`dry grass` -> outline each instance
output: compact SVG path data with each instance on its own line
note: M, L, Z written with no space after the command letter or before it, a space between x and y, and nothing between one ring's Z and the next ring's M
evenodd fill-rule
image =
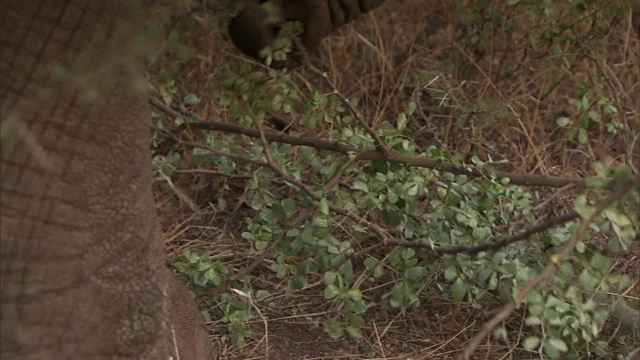
M529 10L507 6L505 1L494 1L495 8L507 14L507 21L494 23L466 20L464 8L454 9L444 18L433 16L434 1L393 0L362 20L337 32L324 42L319 58L312 59L312 65L329 71L331 83L346 97L360 97L359 109L374 129L386 120L394 120L410 100L418 105L417 115L410 122L407 136L424 149L431 144L467 159L474 155L484 159L509 159L505 171L574 177L593 175L595 161L629 164L640 170L640 41L629 16L611 24L603 24L605 8L595 8L580 20L558 6L554 22L533 16ZM269 340L269 353L273 359L452 359L485 322L489 314L446 300L426 284L422 294L427 300L417 312L369 312L364 339L332 341L323 333L321 324L330 309L323 301L321 279L296 295L285 295L286 287L265 265L252 271L254 289L269 289L273 294L268 307L261 308L262 316L249 325L255 333L250 344L240 348L231 345L219 324L212 325L223 359L265 359L265 335ZM187 247L202 252L210 251L229 267L242 268L256 255L241 237L245 217L253 215L240 204L244 185L236 179L189 173L176 175L171 181L201 209L212 209L206 205L218 201L223 185L232 189L224 193L231 211L219 214L211 210L193 211L164 180L157 181L156 196L165 232L165 240L171 261ZM197 94L202 102L192 110L204 119L227 122L227 110L216 104L214 93L218 88L220 63L236 66L244 61L222 36L218 24L196 27L195 46L198 54L185 64L176 80L180 94ZM591 126L586 145L568 139L566 130L556 126L557 118L571 114L570 99L578 98L578 89L589 83L589 98L596 108L599 97L607 97L618 110L613 118L635 130L611 134L602 126ZM515 348L524 331L523 318L515 316L505 325L513 336L503 342L491 340L478 350L477 358L514 359L537 355L520 353ZM572 56L561 57L556 49L540 41L534 48L529 41L536 40L552 25L572 24L563 34L581 39L564 51ZM296 84L309 94L310 89L332 90L309 69L302 69L294 75ZM556 208L566 205L574 195L570 191L542 189ZM296 134L327 138L332 127L329 122L310 135L295 127ZM481 45L464 43L478 35ZM637 258L621 259L637 263Z

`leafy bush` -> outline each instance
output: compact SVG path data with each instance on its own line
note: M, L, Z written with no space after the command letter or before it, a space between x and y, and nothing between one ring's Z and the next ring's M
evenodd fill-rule
M640 196L638 186L602 209L595 199L600 192L587 192L573 201L576 213L548 226L542 226L519 239L518 235L540 223L540 194L495 171L508 161L470 157L470 163L433 146L421 150L405 133L407 124L415 116L416 104L410 101L396 120L383 122L376 130L371 130L358 111L359 98L348 99L335 89L323 93L318 86L307 95L293 83L290 72L271 70L257 73L246 67L227 70L215 93L217 105L227 109L229 122L244 126L244 136L201 130L201 143L190 150L191 165L176 152L155 159L157 168L170 177L173 170L189 166L213 168L223 175L248 175L246 203L256 214L247 220L242 237L250 243L254 256L268 258L272 273L287 285L288 294L303 291L321 278L326 308L331 312L322 326L329 335L360 337L371 308L392 312L416 310L435 289L450 300L481 308L497 301L526 311L527 336L522 341L523 348L553 358L579 358L586 353L604 357L614 351L631 351L618 344L616 350L604 333L620 313L616 305L620 300L607 294L624 293L634 280L615 271L610 254L627 250L638 236ZM254 317L252 302L259 304L270 296L268 291L251 289L250 274L188 250L174 266L191 281L197 293L227 285L252 298L249 302L223 290L213 300L223 313L236 342L243 343L251 334L243 324ZM614 115L619 111L610 99L601 96L594 101L590 93L579 89L580 97L570 100L571 109L556 122L567 129L568 139L586 145L591 127L605 123L608 133L633 130ZM323 139L286 136L264 129L271 112L299 113L297 126L306 134L320 134ZM627 165L611 169L603 164L596 164L597 175L586 183L600 190L634 180ZM535 16L551 16L554 10L553 2L517 2L533 7ZM187 115L178 123L204 129L203 120ZM550 27L545 31L546 41L556 41L562 30ZM506 326L498 326L492 336L513 339ZM504 14L488 10L483 16L494 22L502 22ZM638 329L626 328L627 339L638 335ZM633 306L623 305L634 316L639 316ZM470 38L470 46L475 46L483 40ZM192 97L183 99L182 103L196 103ZM606 239L606 246L598 246L598 239ZM580 230L587 221L589 232ZM429 165L420 162L426 159L435 161ZM281 59L281 52L274 52L274 58ZM448 89L434 89L442 94ZM481 20L461 19L473 23ZM319 71L317 77L327 80Z

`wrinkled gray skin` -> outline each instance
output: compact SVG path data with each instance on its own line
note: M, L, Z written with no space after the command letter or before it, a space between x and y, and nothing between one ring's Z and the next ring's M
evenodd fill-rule
M233 43L246 55L260 61L264 61L259 52L267 46L272 46L284 22L297 21L302 23L304 31L300 40L303 49L295 48L285 61L272 61L272 68L296 68L303 64L303 52L312 53L316 51L321 41L331 33L361 16L383 4L386 0L244 0L238 12L231 20L229 24L229 34ZM419 0L432 9L432 16L424 21L428 24L437 25L439 13L446 13L446 8L456 4L451 1L431 1ZM630 0L630 8L633 12L632 21L632 26L640 35L640 0ZM279 20L270 19L264 5L267 1L273 4ZM438 26L426 27L435 30Z
M214 353L199 312L186 288L166 269L159 227L151 192L152 178L149 147L149 108L144 90L144 55L154 44L154 38L143 38L145 18L138 0L7 0L0 5L0 117L2 125L0 231L1 239L0 354L3 359L166 359L170 357L186 360L213 359ZM351 18L330 13L329 3L312 0L304 3L284 2L292 6L287 16L302 19L315 33L310 32L302 39L312 48L333 29ZM330 22L312 23L309 8L329 16ZM263 29L264 22L250 24L251 17L244 17L247 32Z
M166 270L159 228L151 191L152 178L149 147L149 109L144 92L136 90L136 84L144 84L144 57L129 50L133 34L142 34L143 15L135 1L73 0L12 0L3 2L0 9L0 112L2 123L1 182L1 315L0 346L2 359L168 359L178 345L181 359L212 359L211 345L197 308L186 288ZM52 75L53 63L71 71L60 82ZM86 97L93 90L97 96Z
M245 54L261 62L260 51L264 48L272 45L281 28L282 22L298 21L304 26L300 41L306 52L315 52L321 41L332 32L362 15L376 8L385 2L385 0L271 0L280 21L270 22L263 4L267 0L245 0L237 15L232 18L229 25L229 33L233 43ZM284 61L275 61L270 65L275 68L293 68L301 66L303 58L300 49L294 49L293 53Z

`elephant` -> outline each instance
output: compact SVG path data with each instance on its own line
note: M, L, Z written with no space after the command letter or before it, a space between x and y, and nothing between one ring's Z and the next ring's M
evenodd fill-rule
M305 49L294 49L293 54L284 61L274 60L270 65L274 68L295 68L301 66L303 62L302 51L314 52L324 38L337 29L383 4L386 0L272 0L271 2L275 7L280 21L300 21L304 26L301 43ZM259 52L266 47L273 45L275 39L281 29L281 22L271 20L268 12L264 6L265 0L252 0L245 2L237 14L229 21L229 34L233 43L246 55L260 61L264 60Z
M144 34L144 9L135 1L71 0L12 0L3 2L0 11L0 74L0 113L2 124L0 232L1 277L1 312L0 351L3 359L63 359L70 358L107 359L213 359L215 355L201 316L187 288L166 268L160 230L151 191L149 108L143 88L145 72L143 51L135 51L141 39L131 38L136 34ZM118 57L124 47L127 56Z
M170 302L169 315L170 333L175 335L175 344L181 359L203 360L216 358L211 345L206 328L201 315L190 293L181 281L175 276L169 273L169 304ZM173 335L169 338L173 341Z
M146 54L162 42L145 30L145 2L132 0L7 0L0 7L0 112L2 135L1 149L0 260L0 354L3 359L213 359L216 355L199 312L187 288L166 267L159 225L151 191L152 179L150 151L150 109L147 101L144 62ZM332 30L383 1L280 1L286 19L302 20L306 27L302 42L311 49ZM263 15L253 4L232 21L232 39L244 51L249 53L272 40L273 32L247 48L245 38L265 31Z

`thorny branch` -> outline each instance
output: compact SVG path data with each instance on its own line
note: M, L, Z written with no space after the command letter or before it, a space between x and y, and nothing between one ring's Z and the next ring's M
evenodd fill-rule
M534 288L546 281L556 270L560 265L573 251L579 240L583 238L593 220L597 216L608 207L623 197L634 188L640 185L640 174L622 183L616 185L614 191L607 196L596 203L593 212L582 221L580 225L571 238L558 253L552 256L549 263L540 274L525 284L524 288L515 294L513 301L503 306L501 310L491 319L486 323L478 334L469 342L459 359L466 360L470 359L471 355L483 339L490 334L497 325L506 319Z

